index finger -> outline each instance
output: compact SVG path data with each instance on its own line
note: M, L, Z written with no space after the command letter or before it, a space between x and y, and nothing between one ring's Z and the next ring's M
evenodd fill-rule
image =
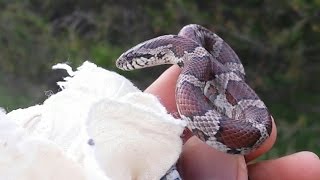
M173 65L160 75L160 77L156 80L146 89L145 88L145 92L150 93L156 95L159 99L163 106L165 106L168 112L171 113L176 113L178 112L175 100L175 89L177 80L181 70L177 65Z

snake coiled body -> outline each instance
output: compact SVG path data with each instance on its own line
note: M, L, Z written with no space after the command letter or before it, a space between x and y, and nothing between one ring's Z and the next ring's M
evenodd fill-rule
M183 27L177 35L164 35L141 43L130 49L119 57L116 63L117 67L124 70L130 70L143 68L163 64L178 64L182 69L177 82L176 89L176 103L181 118L187 120L188 126L194 134L209 145L223 152L234 154L247 154L258 147L269 137L272 127L272 118L265 105L245 81L245 72L240 60L236 54L232 49L224 40L214 33L207 29L199 25L192 24Z

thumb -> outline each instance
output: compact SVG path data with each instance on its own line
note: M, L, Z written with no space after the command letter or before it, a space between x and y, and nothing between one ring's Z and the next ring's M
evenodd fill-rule
M215 179L242 180L246 180L248 179L246 162L243 156L239 155L232 155L228 154L218 151L211 147L206 144L199 139L193 135L184 145L183 150L178 163L178 168L179 172L183 179L188 180L192 180L203 179L201 180L210 179L210 180Z

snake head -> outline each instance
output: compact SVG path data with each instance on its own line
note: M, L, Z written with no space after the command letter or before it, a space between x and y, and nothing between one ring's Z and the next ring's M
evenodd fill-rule
M140 69L146 67L148 67L148 63L153 57L153 55L148 53L139 53L135 46L134 48L130 49L119 57L116 62L116 66L120 69L125 70L129 70Z
M175 35L164 35L141 43L128 50L119 57L116 62L116 66L120 69L125 70L131 70L144 68L164 64L172 64L177 63L175 53L176 52L173 48L174 44L179 44L181 39L182 38Z

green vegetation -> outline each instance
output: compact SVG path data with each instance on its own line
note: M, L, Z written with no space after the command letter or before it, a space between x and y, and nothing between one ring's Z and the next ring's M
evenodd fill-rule
M320 70L320 0L306 0L262 1L252 0L236 1L232 0L218 1L207 0L203 1L180 0L158 1L135 0L129 1L97 0L93 1L75 0L64 1L60 0L30 0L26 1L18 0L0 0L0 105L10 110L41 102L45 96L44 91L54 88L51 84L58 77L53 75L50 69L53 64L60 62L67 62L75 68L86 60L90 60L99 65L108 69L115 70L114 62L121 53L130 47L140 42L160 35L177 33L185 24L197 23L215 31L228 42L239 55L246 69L248 82L257 92L269 107L277 123L279 132L277 144L267 156L273 157L302 150L311 150L320 155L320 86L319 82ZM144 88L156 78L167 67L157 67L149 69L126 73L120 72L133 81L140 87Z

